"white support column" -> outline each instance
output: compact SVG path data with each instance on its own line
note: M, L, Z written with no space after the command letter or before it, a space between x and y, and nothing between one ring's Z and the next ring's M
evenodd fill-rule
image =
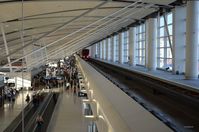
M135 55L136 57L135 53L136 39L136 28L135 27L131 27L129 30L129 56L130 58L129 63L131 66L135 66L136 65L135 60Z
M123 62L122 57L123 59L123 54L122 41L122 33L119 33L118 36L120 38L118 38L119 52L119 63L122 64Z
M199 42L198 38L199 26L199 1L187 1L187 13L186 32L187 30L186 39L186 68L185 75L187 79L197 79L198 77L198 46Z
M104 40L102 40L102 60L104 60L104 53L105 55L104 50Z
M114 52L114 36L111 36L110 40L111 46L111 52L112 50L111 55L111 60L113 63L115 59L114 56L115 52L114 54L115 50Z
M92 49L91 47L92 51L92 58L95 58L96 50L96 44L92 45Z
M24 43L23 32L25 31L20 31L19 34L20 32L21 43L22 41L22 46L26 45ZM28 61L28 57L26 55L24 59L25 59L26 68L28 64L27 65ZM29 49L28 48L27 46L25 50L25 48L23 48L23 55L27 54L26 53L26 49ZM22 59L23 59L23 58L22 57ZM23 61L23 63L24 63L24 62ZM23 65L23 64L22 63L22 65Z
M185 72L185 48L186 38L185 34L186 30L186 8L184 7L175 7L173 10L173 42L173 72L174 74L179 73L179 74Z
M146 30L147 32L146 31L147 35L146 33L148 45L147 51L148 50L146 53L147 53L147 62L146 67L147 65L148 70L155 70L156 68L157 62L156 64L157 55L156 57L157 53L157 47L156 49L157 45L156 47L157 43L157 29L156 31L157 27L156 29L157 25L157 21L156 18L149 18L147 21L146 29L148 30Z
M93 55L94 58L97 57L96 54L96 47L97 45L96 44L92 46L94 46L94 57Z
M96 58L99 58L100 54L100 44L99 41L96 45L97 51L96 49L97 53Z
M99 59L102 59L102 41L100 41L99 44Z
M89 53L91 58L92 56L93 58L93 45L89 46L90 48Z
M109 61L109 49L108 38L105 39L106 49L106 60Z
M6 52L6 56L7 55L9 54L8 45L7 47L7 42L5 34L4 27L2 26L4 26L1 22L1 30L3 39ZM12 68L11 63L9 55L7 58L9 65L10 72L12 72Z
M103 48L104 54L103 59L106 60L106 40L104 38L103 42L104 48L103 46L104 50Z

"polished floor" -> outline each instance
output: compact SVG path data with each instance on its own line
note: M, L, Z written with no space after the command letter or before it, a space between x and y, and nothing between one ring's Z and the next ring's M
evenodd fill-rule
M5 101L4 106L0 108L0 132L1 132L13 121L22 110L27 104L27 102L25 100L27 94L31 95L33 93L29 91L23 91L22 93L22 91L16 96L16 100L14 102L12 101Z
M64 89L63 94L61 94L59 98L55 109L49 125L48 132L87 132L88 130L89 121L83 116L83 114L82 107L83 107L81 98L76 95L78 94L75 94L73 89L68 89L70 90L65 90Z

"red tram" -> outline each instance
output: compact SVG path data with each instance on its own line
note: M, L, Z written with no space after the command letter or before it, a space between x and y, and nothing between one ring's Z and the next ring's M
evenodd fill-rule
M81 55L82 59L87 60L88 60L90 56L89 55L89 49L83 49L81 53Z

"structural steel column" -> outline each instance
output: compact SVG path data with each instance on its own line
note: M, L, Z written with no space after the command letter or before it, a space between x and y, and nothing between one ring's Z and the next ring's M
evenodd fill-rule
M185 73L186 79L197 79L198 77L198 47L199 41L198 41L199 23L199 19L198 21L199 15L199 1L187 1L187 15L186 32L187 30L186 39L186 69Z
M157 55L156 57L157 51L157 47L156 49L157 45L156 47L157 43L157 29L156 31L157 27L156 29L157 25L157 20L154 18L149 18L147 21L147 38L148 46L148 50L147 54L148 52L147 59L148 57L147 62L148 60L147 66L148 70L155 70L156 68L157 62L156 64Z
M114 36L111 36L110 40L111 46L111 52L112 50L111 55L111 60L113 63L115 59L114 56L115 52L114 54L115 50L114 52Z
M6 38L4 28L3 26L5 26L1 23L0 27L1 25L1 31L4 43L6 54L7 56L9 53L9 51ZM10 72L12 72L12 67L10 59L10 56L8 56L7 59L9 66Z
M109 61L109 49L108 38L106 38L105 41L106 47L105 45L106 49L106 60Z
M119 55L118 53L119 57L119 63L122 64L123 62L122 58L123 60L123 54L122 41L122 33L119 33L118 35L118 39L119 51Z
M135 50L136 42L136 28L135 27L131 27L129 30L129 37L128 35L129 39L129 56L130 58L129 63L131 66L135 66L136 65L135 60L135 55L136 57L135 53L136 54Z

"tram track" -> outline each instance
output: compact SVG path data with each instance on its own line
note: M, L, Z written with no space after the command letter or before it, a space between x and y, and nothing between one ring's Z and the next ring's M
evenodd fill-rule
M108 79L118 86L123 91L133 99L139 103L155 116L158 118L175 131L180 132L195 132L199 131L199 102L198 93L192 91L186 90L177 86L168 84L165 81L164 83L137 73L135 73L132 71L128 71L124 69L108 64L90 59L89 64L101 73Z

